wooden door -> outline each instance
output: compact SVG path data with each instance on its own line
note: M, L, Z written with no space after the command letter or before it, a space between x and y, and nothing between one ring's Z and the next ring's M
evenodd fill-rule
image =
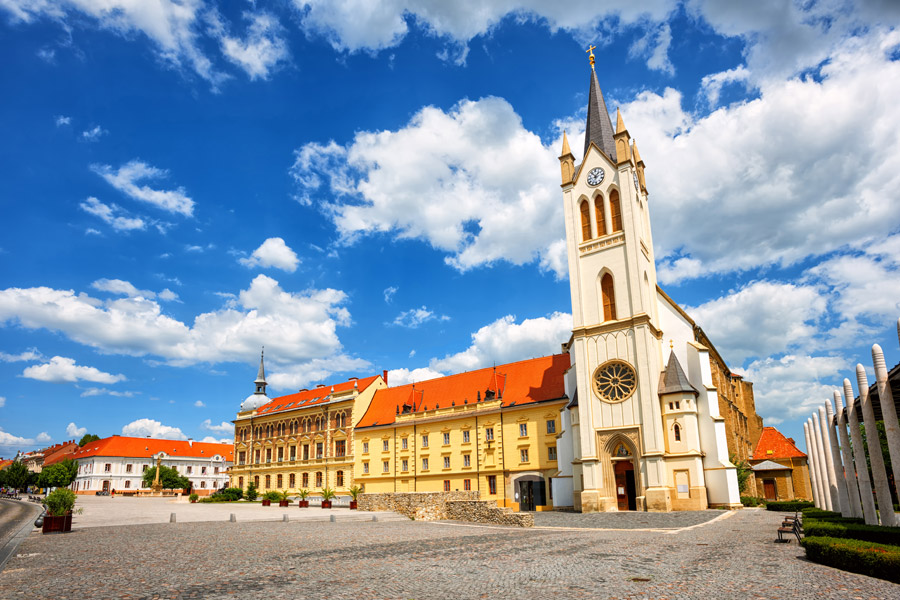
M634 467L631 460L620 460L614 462L615 484L616 489L617 507L620 511L636 510L636 496L634 474Z
M764 495L767 500L776 500L777 498L776 485L774 479L767 479L763 481L764 485Z

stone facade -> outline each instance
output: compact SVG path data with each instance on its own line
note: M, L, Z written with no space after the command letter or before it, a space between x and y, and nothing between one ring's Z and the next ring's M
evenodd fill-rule
M358 509L370 511L393 511L417 520L433 521L438 520L457 520L523 527L532 527L534 523L533 515L529 513L514 513L510 508L497 506L494 501L483 501L479 499L479 491L452 491L448 492L373 493L361 494L358 498Z

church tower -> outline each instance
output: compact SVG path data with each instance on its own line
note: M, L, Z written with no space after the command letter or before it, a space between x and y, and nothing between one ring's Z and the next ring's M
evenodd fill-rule
M575 508L585 512L615 510L672 510L670 483L665 463L667 445L658 388L663 358L657 299L657 283L647 193L643 178L643 166L619 111L614 129L594 70L594 58L591 52L590 87L583 160L576 167L566 138L560 156L573 321L572 341L569 349L575 368L577 404L571 416L574 435L573 488Z

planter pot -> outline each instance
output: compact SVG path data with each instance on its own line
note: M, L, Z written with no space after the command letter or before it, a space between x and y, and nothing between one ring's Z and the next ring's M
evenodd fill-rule
M265 500L262 500L262 506L269 506L271 505L271 501L267 499L263 499Z
M67 515L61 516L55 516L45 515L43 523L42 534L53 533L71 532L72 514L70 511Z
M349 508L352 510L357 509L358 505L357 501L355 500L351 500L349 504Z
M196 503L199 501L195 499L192 499L191 501L190 499L190 503Z
M290 504L290 502L286 500L281 500L283 501L279 501L279 507L288 507Z
M321 508L325 509L327 508L328 509L332 508L332 501L330 500L323 500L321 503Z
M303 508L309 507L309 501L307 500L298 500L298 507Z

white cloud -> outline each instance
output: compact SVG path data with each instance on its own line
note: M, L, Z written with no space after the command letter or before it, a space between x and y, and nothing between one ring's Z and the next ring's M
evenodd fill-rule
M157 296L160 300L167 301L179 301L179 297L177 293L174 292L167 288L164 288Z
M169 439L186 440L187 436L182 432L180 428L167 426L158 421L147 418L142 418L134 421L126 425L122 428L122 435L134 437L147 437L161 439Z
M101 371L93 367L76 365L74 359L60 356L53 356L48 363L28 367L23 371L22 376L28 378L46 382L56 383L86 381L110 384L126 380L125 376L121 374L115 375Z
M321 381L334 373L351 372L357 373L372 366L368 361L343 355L338 355L325 359L313 359L298 363L274 362L267 378L270 387L278 389L297 389L308 387L311 383Z
M388 382L390 386L401 386L409 383L413 383L445 376L445 374L436 370L426 367L411 370L406 368L394 369L388 371Z
M201 408L207 406L201 400L197 400L194 404L195 407Z
M900 197L893 193L900 185L900 112L893 110L894 99L900 95L900 62L887 57L900 42L900 30L846 40L820 69L819 76L762 82L758 98L717 110L701 118L683 110L681 93L668 88L662 95L646 91L621 108L627 127L640 141L641 154L646 163L660 281L665 284L686 278L774 265L785 266L867 239L883 237L900 227Z
M51 48L40 48L36 53L39 58L49 64L53 64L55 61L55 50Z
M768 422L773 418L796 418L807 414L827 400L831 400L834 387L826 384L821 381L840 381L841 375L847 373L852 367L849 361L840 356L815 356L790 354L779 358L766 358L752 362L745 371L745 378L753 382L754 396L757 411Z
M66 428L66 435L71 438L80 438L84 436L87 432L87 427L78 427L74 422L70 422Z
M227 59L245 71L251 80L261 79L265 80L278 65L290 59L286 41L282 37L283 29L276 18L271 14L264 12L253 13L244 12L244 19L250 22L247 37L243 39L230 36L225 32L226 28L217 16L212 22L220 42L222 51Z
M185 190L180 187L174 190L156 190L146 185L138 185L141 181L149 179L153 180L168 177L168 171L153 167L140 160L132 160L114 171L110 165L92 165L92 170L103 178L116 189L133 199L153 205L163 210L189 217L193 215L194 201L186 195Z
M398 288L394 286L389 286L388 288L384 289L383 293L385 302L389 304L391 303L394 296L398 290Z
M0 362L17 362L43 360L44 356L35 348L33 348L18 354L11 354L0 352Z
M421 308L407 310L402 312L394 319L393 324L399 326L414 329L427 322L434 320L445 321L449 320L449 317L444 315L437 315L426 307L422 306Z
M648 68L666 73L670 75L674 74L674 67L668 57L668 52L672 39L671 28L666 22L657 27L647 29L644 35L636 40L629 49L629 58L641 57L645 59Z
M346 293L332 289L312 289L296 293L285 292L275 280L259 274L235 299L219 310L198 314L190 325L164 314L158 302L147 298L129 297L100 300L83 293L45 287L0 289L0 324L15 324L28 329L46 329L59 332L72 340L101 350L106 353L159 357L170 364L182 366L204 362L243 361L258 355L259 347L265 345L275 373L282 365L285 378L275 376L269 381L277 386L283 383L293 387L301 381L314 381L335 372L368 366L367 362L345 356L337 333L337 327L350 325L350 314L344 306Z
M503 317L481 328L472 335L472 343L469 348L461 352L431 361L430 368L437 371L455 373L486 367L492 364L499 364L560 353L562 343L567 341L570 336L572 328L572 316L566 313L554 312L550 316L524 320L518 324L513 314Z
M202 422L201 427L203 429L219 433L233 433L234 429L234 424L222 421L219 425L212 424L211 419L207 419Z
M71 118L63 115L59 115L55 117L55 123L57 127L59 127L71 124Z
M52 441L52 437L46 432L41 432L36 436L35 441L41 443L47 443L51 441Z
M274 267L289 272L294 272L299 264L300 260L294 251L286 245L285 241L279 237L273 237L265 240L260 247L255 250L249 258L240 258L239 262L245 266L250 267Z
M35 445L35 440L14 435L6 432L0 426L0 448L13 449L19 449L23 447L31 446Z
M118 279L110 279L104 278L95 281L90 285L95 289L134 298L153 298L157 295L153 292L148 290L140 290L130 283L130 282Z
M726 85L736 83L744 83L750 78L750 72L742 65L732 69L704 76L701 82L701 92L706 98L709 106L713 108L718 105L720 95L722 90Z
M447 112L430 106L420 110L405 127L396 131L359 132L348 146L308 144L297 150L291 171L305 198L321 195L320 203L333 219L343 240L348 243L363 235L389 233L396 237L421 239L449 254L445 262L462 271L501 260L521 265L538 259L540 266L562 268L558 245L564 231L557 170L557 142L546 148L536 134L526 130L510 104L501 98L487 98L475 101L463 100Z
M91 129L82 132L82 139L89 142L98 141L100 137L101 137L109 132L105 130L98 125Z
M4 407L6 402L6 398L2 396L0 396L0 408Z
M105 388L90 387L84 390L80 395L80 397L89 397L105 395L116 397L121 397L130 398L135 396L139 392L127 391L118 391Z
M99 218L118 231L142 230L146 228L146 223L140 218L135 218L124 216L120 216L124 211L115 204L109 205L104 204L94 197L89 197L86 201L80 204L81 209Z
M234 442L234 438L216 438L212 436L207 436L200 440L200 442L205 443L212 443L231 444Z
M741 364L749 357L763 357L784 352L799 346L812 345L819 331L816 323L826 315L827 302L816 287L766 281L758 281L748 284L739 290L707 302L695 308L688 307L684 308L704 330L728 363Z

